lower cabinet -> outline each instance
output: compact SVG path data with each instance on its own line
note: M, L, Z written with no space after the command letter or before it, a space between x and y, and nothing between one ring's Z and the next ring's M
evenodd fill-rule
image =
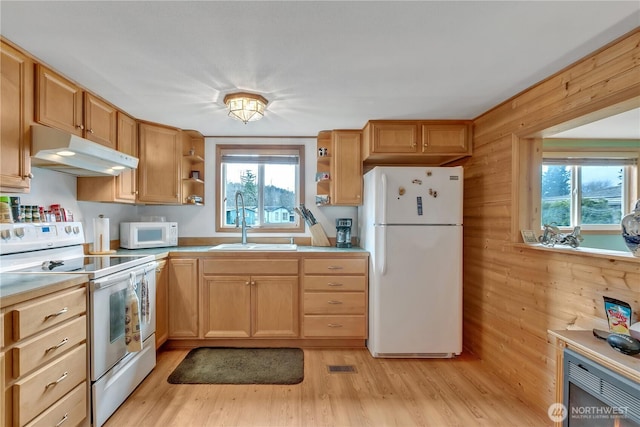
M198 269L198 258L171 258L169 262L168 308L170 313L168 321L168 338L197 338L199 334L198 322L199 318Z
M316 337L331 338L367 338L368 276L368 263L367 258L352 259L342 258L316 258L304 260L303 281L304 290L303 305L304 314L303 323L303 337L308 338Z
M88 394L89 390L87 372L88 362L86 300L87 296L86 284L35 298L3 308L1 313L2 321L3 344L0 371L2 394L1 412L3 426L17 426L88 425Z
M227 260L205 259L203 263L203 338L248 338L252 337L287 338L294 338L299 336L299 310L298 260L273 260L261 259L241 260ZM266 272L274 275L252 274L246 275L251 273Z
M156 269L156 349L167 341L169 334L169 306L168 302L169 270L166 260L159 260Z
M340 346L341 341L350 346L357 345L356 341L367 339L368 287L368 254L355 252L338 255L334 252L298 252L294 254L235 254L223 253L195 258L170 257L168 264L167 302L168 310L168 340L202 344L220 342L260 339L291 344L298 340L324 341L329 345ZM158 278L158 312L162 310L162 280ZM157 336L162 336L162 316L158 313Z

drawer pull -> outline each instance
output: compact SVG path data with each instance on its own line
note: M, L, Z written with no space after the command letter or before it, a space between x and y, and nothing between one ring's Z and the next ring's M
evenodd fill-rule
M328 282L328 286L333 287L340 287L344 285L341 283L334 283L330 282L329 284Z
M59 316L64 314L68 312L68 308L66 307L55 313L46 315L44 318L44 320L48 320L50 318Z
M68 413L65 413L61 420L57 423L56 423L54 427L58 427L62 425L62 424L68 420Z
M56 345L50 347L45 350L45 353L55 350L68 343L69 339L68 338L64 338L61 342Z
M329 304L336 305L343 304L343 302L342 301L334 300L330 300L326 302Z
M331 323L327 325L328 327L333 328L339 328L343 326L342 324L332 323Z
M340 270L344 268L341 266L328 266L327 268L330 270Z
M48 388L56 385L68 377L68 372L64 372L62 376L57 380L53 382L49 383L45 386L45 389L49 389Z

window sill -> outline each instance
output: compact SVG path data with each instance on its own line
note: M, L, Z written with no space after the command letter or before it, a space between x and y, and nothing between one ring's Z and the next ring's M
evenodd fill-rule
M563 246L548 247L541 244L536 244L514 243L513 246L518 249L523 248L551 252L569 254L579 256L585 256L609 259L611 260L630 261L635 261L640 263L640 257L635 257L629 252L618 251L589 248L574 248Z

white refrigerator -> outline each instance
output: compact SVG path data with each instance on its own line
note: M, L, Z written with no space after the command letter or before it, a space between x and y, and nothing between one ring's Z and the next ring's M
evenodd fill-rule
M362 247L370 252L369 285L369 330L367 346L373 357L397 357L450 358L462 352L462 239L463 167L375 167L364 175L364 204L358 208L359 235Z

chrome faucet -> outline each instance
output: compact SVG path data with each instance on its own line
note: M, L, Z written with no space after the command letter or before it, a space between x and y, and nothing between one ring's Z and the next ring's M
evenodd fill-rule
M241 242L242 246L247 244L247 228L245 214L246 216L244 198L242 192L238 191L235 194L235 201L236 217L235 221L236 229L239 225L239 215L238 198L240 198L242 209L242 214L241 227L242 227L241 234L242 232Z

